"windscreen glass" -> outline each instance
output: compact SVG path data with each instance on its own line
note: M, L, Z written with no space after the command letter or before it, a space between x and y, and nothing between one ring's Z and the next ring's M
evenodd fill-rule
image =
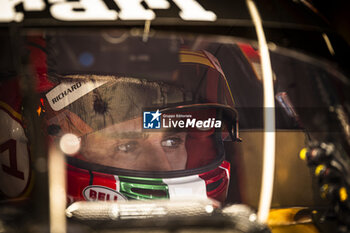
M201 174L218 167L225 159L231 161L231 178L233 192L237 192L250 184L245 177L239 174L240 168L254 169L250 162L261 157L261 143L250 132L263 130L263 92L261 58L255 43L228 37L153 32L146 37L140 31L104 30L89 31L69 30L49 30L44 33L34 32L19 36L16 46L5 36L1 38L5 50L17 51L22 56L18 63L15 58L1 60L1 117L1 149L3 167L0 178L3 189L11 196L21 195L31 181L28 150L29 138L37 134L43 135L42 145L57 143L66 156L71 172L115 174L121 171L125 174L146 177L167 177L165 172L170 172L172 177L182 172L186 175ZM271 58L275 91L277 131L299 132L289 137L291 143L301 135L308 140L312 139L340 141L344 151L348 151L350 139L349 126L349 79L331 65L296 52L275 48L271 51ZM19 142L16 167L7 148L11 147L12 139ZM301 147L299 143L294 149L277 152L277 158L286 158L278 154L292 154ZM240 141L238 150L226 145ZM18 189L9 189L9 183L17 183ZM13 127L20 129L19 133L13 136ZM30 103L34 108L21 107ZM289 144L287 140L277 146ZM33 119L37 120L37 124L31 125ZM91 180L91 173L86 180Z

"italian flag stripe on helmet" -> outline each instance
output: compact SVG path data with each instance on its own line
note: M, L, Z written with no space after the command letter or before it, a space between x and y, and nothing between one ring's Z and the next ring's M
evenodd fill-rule
M197 175L192 175L194 176L189 176L178 178L163 179L163 182L167 184L168 186L170 199L175 199L194 198L198 199L199 198L207 198L206 185L204 180L202 179Z

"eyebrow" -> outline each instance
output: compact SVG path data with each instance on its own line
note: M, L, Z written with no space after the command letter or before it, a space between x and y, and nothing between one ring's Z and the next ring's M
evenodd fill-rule
M183 132L187 133L188 132L177 130L166 130L161 133L163 133L162 136L164 137L168 137L174 135L176 135Z
M141 132L129 131L131 132L116 132L105 134L108 136L119 139L145 139L149 137L149 133Z
M115 132L92 132L93 135L93 133L98 133L105 136L116 139L146 139L153 133L162 133L163 138L164 137L168 137L179 133L184 131L173 129L166 129L166 130L151 132L140 132L136 131L118 132L117 131ZM87 134L83 136L85 136L89 135L90 133Z

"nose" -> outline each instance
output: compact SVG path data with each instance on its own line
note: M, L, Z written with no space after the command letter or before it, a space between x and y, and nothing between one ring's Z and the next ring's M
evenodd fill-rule
M163 149L159 143L160 142L154 142L150 141L144 145L142 153L142 157L144 158L143 164L144 170L149 171L168 171L172 170L171 164Z

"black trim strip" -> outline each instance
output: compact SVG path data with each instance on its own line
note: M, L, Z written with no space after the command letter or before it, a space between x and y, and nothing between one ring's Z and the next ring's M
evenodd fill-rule
M168 193L166 191L162 190L145 189L139 188L131 188L131 191L135 193L137 193L143 195L149 195L151 197L164 198L168 198Z
M207 185L207 191L209 192L214 190L219 187L222 182L223 182L223 178L220 179L214 182Z
M165 185L162 181L162 183L157 182L159 181L150 180L146 180L140 179L142 180L137 180L137 184L153 185L163 185L161 184ZM135 183L136 180L134 179L130 179L122 177L118 177L120 182L133 183Z
M93 181L94 175L92 171L90 169L89 172L90 176L89 185L93 185Z

